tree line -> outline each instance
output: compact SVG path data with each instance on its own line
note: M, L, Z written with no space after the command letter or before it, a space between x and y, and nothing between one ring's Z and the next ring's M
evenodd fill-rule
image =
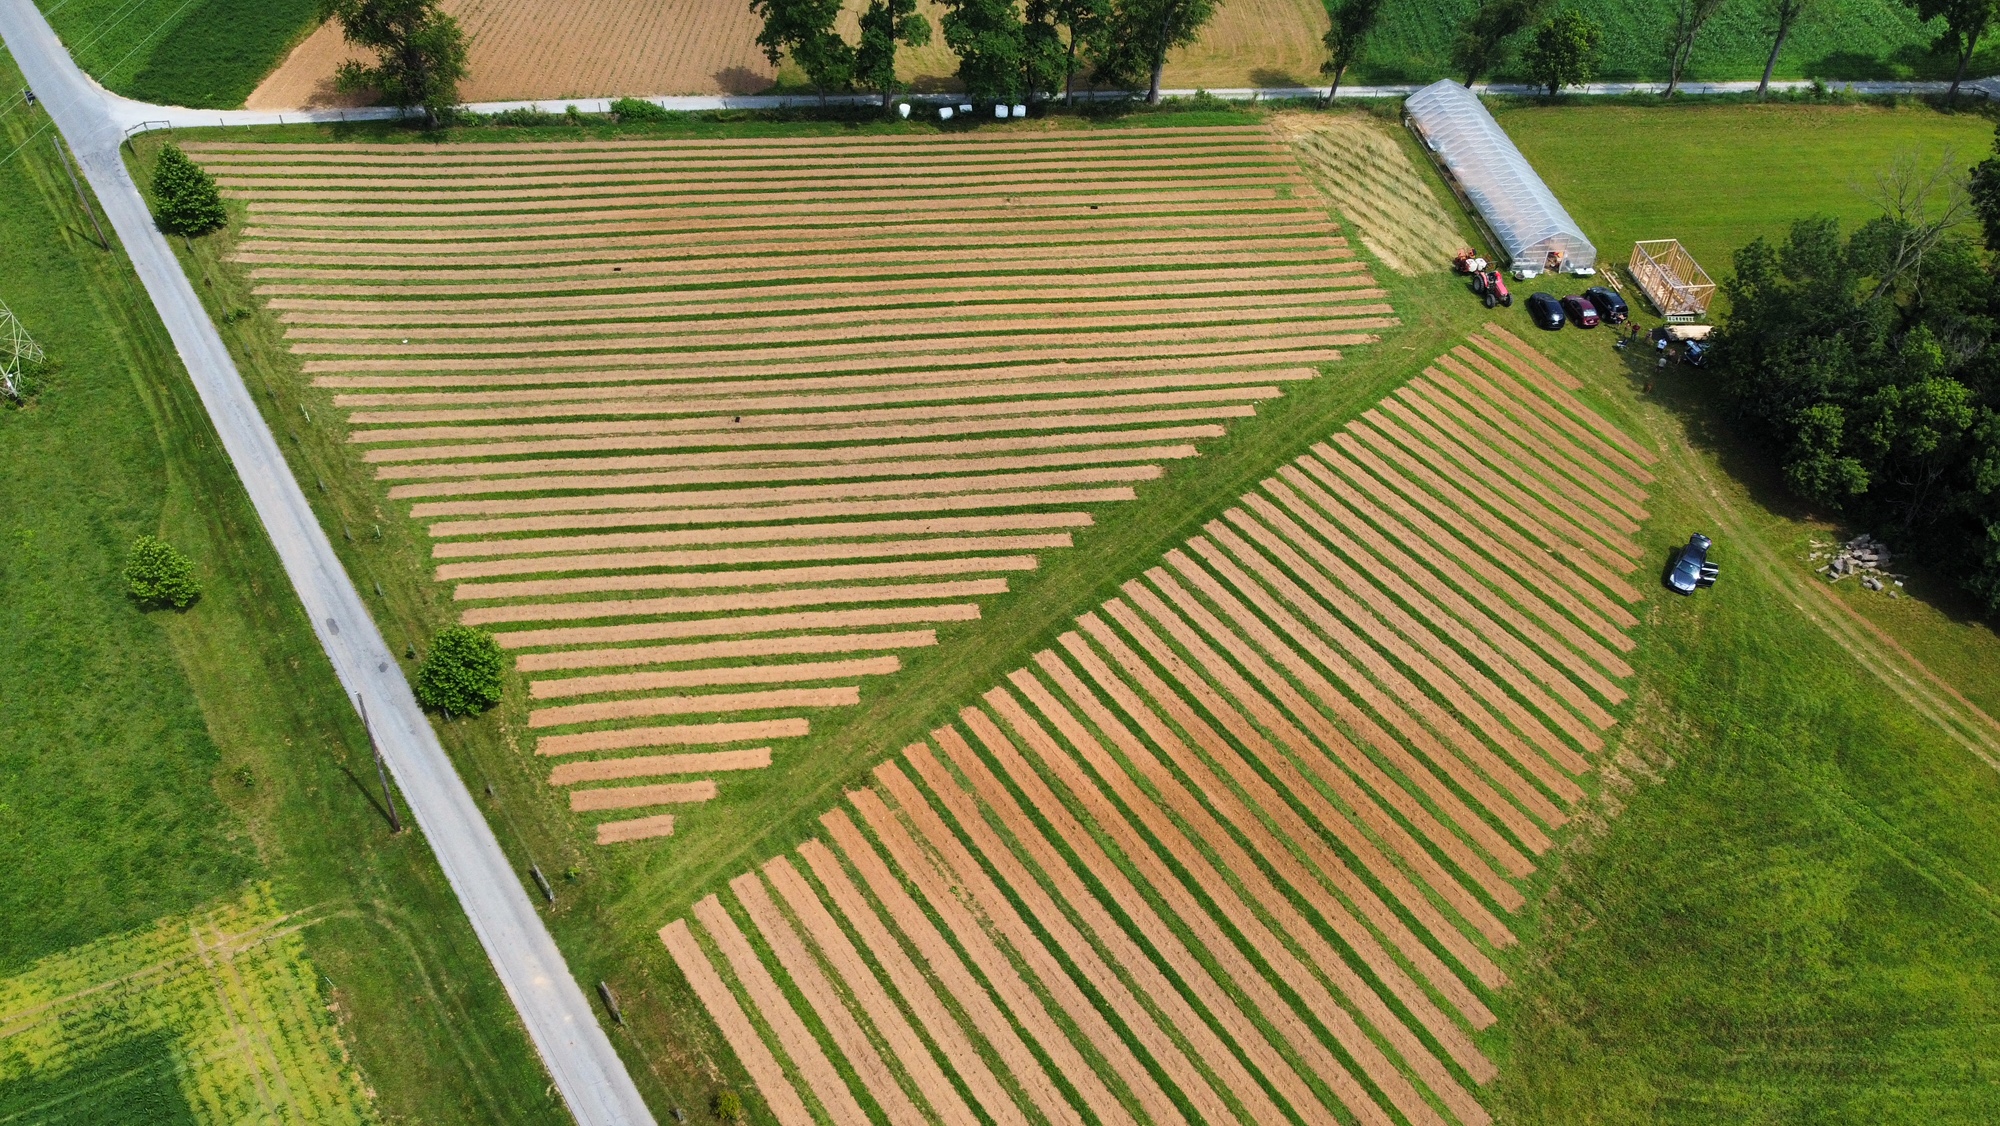
M1992 345L2000 324L2000 273L1975 239L1959 233L1971 216L1983 221L1985 251L2000 252L2000 159L1988 159L1968 174L1948 162L1935 168L1904 159L1881 176L1875 193L1881 214L1848 232L1828 217L1799 220L1780 244L1757 240L1735 253L1735 276L1722 284L1730 307L1716 334L1713 365L1726 406L1759 438L1778 451L1783 481L1792 493L1921 555L1972 593L1989 612L2000 611L2000 359Z

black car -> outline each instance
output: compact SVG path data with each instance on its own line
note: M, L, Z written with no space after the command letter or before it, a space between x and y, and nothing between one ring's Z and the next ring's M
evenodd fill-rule
M1675 554L1664 580L1670 588L1685 595L1691 594L1699 587L1713 585L1719 573L1718 569L1706 560L1712 545L1711 539L1702 534L1693 534L1688 543Z
M1536 292L1529 297L1527 303L1528 312L1536 325L1544 330L1557 331L1565 327L1567 318L1557 298L1545 292Z
M1603 323L1612 325L1624 323L1629 320L1629 307L1623 298L1614 291L1601 286L1587 288L1584 295L1596 309Z

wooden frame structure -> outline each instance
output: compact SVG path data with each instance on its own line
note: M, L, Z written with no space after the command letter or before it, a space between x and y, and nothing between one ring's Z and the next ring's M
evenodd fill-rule
M1637 241L1627 271L1660 315L1670 323L1685 323L1699 320L1706 315L1717 287L1702 268L1676 239Z

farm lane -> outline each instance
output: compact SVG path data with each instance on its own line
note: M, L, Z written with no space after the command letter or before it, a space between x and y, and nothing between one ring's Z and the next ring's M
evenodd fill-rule
M573 1116L584 1124L651 1124L654 1120L468 790L458 777L322 530L197 295L163 239L117 151L124 129L105 95L81 73L30 0L0 0L0 36L68 141L152 298L344 687L373 704L372 718L385 755L409 804Z

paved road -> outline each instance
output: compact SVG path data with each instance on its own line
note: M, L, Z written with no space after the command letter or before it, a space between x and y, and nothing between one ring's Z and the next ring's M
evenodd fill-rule
M471 795L450 762L316 518L186 276L156 228L117 151L124 129L110 113L101 93L75 66L30 0L0 0L0 35L72 148L168 330L220 436L344 687L364 699L388 764L561 1094L578 1122L590 1126L654 1123L630 1077Z

